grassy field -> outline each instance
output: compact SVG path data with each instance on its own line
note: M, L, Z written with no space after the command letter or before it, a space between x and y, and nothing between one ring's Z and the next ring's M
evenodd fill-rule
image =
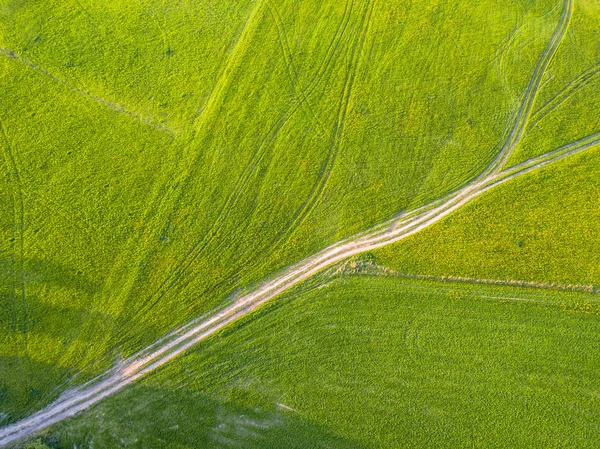
M404 274L463 277L499 280L518 280L551 284L589 286L600 287L600 240L597 235L600 224L600 210L597 205L600 198L600 152L596 151L563 161L492 191L468 205L462 210L430 228L405 240L377 251L373 255L379 264Z
M356 448L385 447L597 447L600 435L595 418L600 410L597 353L600 345L598 316L600 304L594 295L543 290L353 276L321 281L290 294L197 348L189 355L75 419L50 429L43 439L58 448L77 445L100 447L349 447Z
M62 0L58 2L0 0L0 143L2 168L0 192L0 425L12 422L42 407L63 391L99 373L178 326L238 297L240 293L327 245L449 193L475 177L492 161L508 136L533 73L561 17L564 1L506 2L416 2L262 0L231 2ZM375 254L377 262L405 274L472 277L568 284L598 284L598 152L583 155L497 189L430 230ZM548 68L523 140L509 161L514 164L599 130L597 107L597 1L578 0L565 39ZM365 445L364 436L314 414L303 420L269 409L255 419L281 420L281 429L260 437L274 445L286 434L297 447L305 447L312 432L324 446ZM252 403L225 401L218 390L197 391L192 397L149 384L138 388L140 414L145 400L204 405L190 416L252 414ZM245 362L219 347L214 354L227 366ZM205 366L189 368L204 383ZM187 444L199 435L189 430ZM351 313L339 302L339 314ZM123 408L115 398L114 414Z
M540 92L537 106L529 125L529 133L512 159L515 163L527 158L540 154L581 138L600 129L600 120L596 113L600 103L600 50L596 44L598 37L597 22L600 15L600 7L596 1L576 1L573 19L566 37L545 77L543 88Z

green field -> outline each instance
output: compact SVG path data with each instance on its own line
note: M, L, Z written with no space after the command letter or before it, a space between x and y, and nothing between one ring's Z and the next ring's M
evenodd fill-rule
M77 443L106 447L348 447L355 448L386 447L596 447L600 432L594 418L600 411L597 351L600 347L598 298L590 295L536 290L357 276L325 279L279 300L194 350L191 354L130 389L50 432L45 439L65 448Z
M0 388L0 425L12 424L49 404L62 393L102 373L176 328L235 300L327 246L457 191L482 174L512 140L507 167L600 132L600 57L599 36L600 4L591 0L570 0L415 2L285 0L183 1L0 0ZM505 183L484 194L432 226L401 241L356 257L378 274L431 279L462 278L459 284L367 277L338 280L314 290L326 277L311 281L194 349L190 356L169 365L75 419L50 428L46 442L53 447L207 447L460 447L464 446L595 447L600 440L593 417L597 407L594 354L600 274L600 156L596 147ZM402 343L409 322L425 315L429 324L426 351L415 354ZM525 295L534 302L495 302L485 296ZM322 320L333 319L344 332L331 334ZM555 39L560 44L544 66L544 58ZM528 282L529 291L499 286ZM300 412L293 414L275 404L282 401ZM119 422L125 412L131 423Z
M373 254L378 263L400 273L413 275L448 276L505 281L514 280L597 289L600 285L600 242L597 231L600 225L600 155L597 151L569 159L503 186L476 200L459 212L433 227L394 245L381 249Z

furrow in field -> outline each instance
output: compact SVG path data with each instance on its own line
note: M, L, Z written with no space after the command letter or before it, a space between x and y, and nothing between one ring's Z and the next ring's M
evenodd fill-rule
M92 94L52 74L40 66L8 49L4 48L0 48L0 52L9 58L20 63L51 80L56 83L63 85L70 90L99 104L117 113L126 115L135 120L157 130L168 134L174 136L176 132L158 121L150 117L140 115L127 109L121 105Z

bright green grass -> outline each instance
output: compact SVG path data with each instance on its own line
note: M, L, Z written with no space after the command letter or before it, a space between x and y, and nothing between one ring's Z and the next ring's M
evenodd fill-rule
M428 229L407 239L376 251L375 256L378 263L402 273L439 276L452 276L502 280L517 280L568 285L600 286L600 240L597 235L600 224L600 151L595 149L510 182L482 195L459 211Z
M501 145L531 73L558 20L561 2L446 2L417 1L409 9L404 3L295 1L219 2L25 2L8 0L0 3L0 72L3 94L0 104L3 175L1 179L1 263L2 322L0 408L11 422L48 402L62 390L93 375L187 320L198 316L256 282L332 242L458 187L484 168Z
M599 154L596 148L589 152L509 183L481 197L460 211L428 230L375 253L378 262L403 274L466 277L501 280L522 280L531 282L600 286L600 243L598 239L600 187ZM510 161L509 165L554 149L600 130L600 123L596 112L600 95L600 55L596 41L596 25L600 10L595 2L576 2L571 26L546 75L526 136Z
M188 355L74 419L53 427L43 438L56 447L137 447L141 448L248 447L458 448L463 447L598 447L600 436L596 418L600 410L598 368L600 302L596 296L540 290L365 277L340 278L289 294L199 346Z
M232 42L240 33L252 4L248 1L229 2L155 1L139 1L125 2L110 0L95 2L88 0L63 0L55 2L27 2L5 0L0 5L0 17L1 45L42 68L58 79L154 121L178 132L185 131L186 123L201 112L219 75L223 59L227 53Z
M529 125L529 131L521 146L515 153L511 162L516 163L531 157L547 152L600 130L600 118L597 113L600 103L600 49L597 44L600 34L597 25L600 18L600 6L597 1L582 0L575 2L573 18L570 28L553 62L545 76L544 84L539 96L536 108Z

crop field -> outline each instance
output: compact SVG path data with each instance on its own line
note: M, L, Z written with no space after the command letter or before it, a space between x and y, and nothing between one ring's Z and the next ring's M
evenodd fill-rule
M496 446L595 447L600 441L592 416L597 413L599 389L594 379L600 274L600 30L600 5L597 0L473 1L242 0L238 1L0 0L0 445L23 447L40 436L51 447L429 447ZM406 346L416 328L410 323L427 317L424 348ZM524 302L497 299L522 295Z
M63 448L78 443L106 447L338 447L359 448L382 447L497 447L498 440L511 447L595 447L600 432L594 418L600 411L597 352L600 347L599 298L583 293L562 293L510 287L480 286L364 276L344 276L315 283L285 297L198 347L188 356L154 374L142 382L51 431L45 438Z

